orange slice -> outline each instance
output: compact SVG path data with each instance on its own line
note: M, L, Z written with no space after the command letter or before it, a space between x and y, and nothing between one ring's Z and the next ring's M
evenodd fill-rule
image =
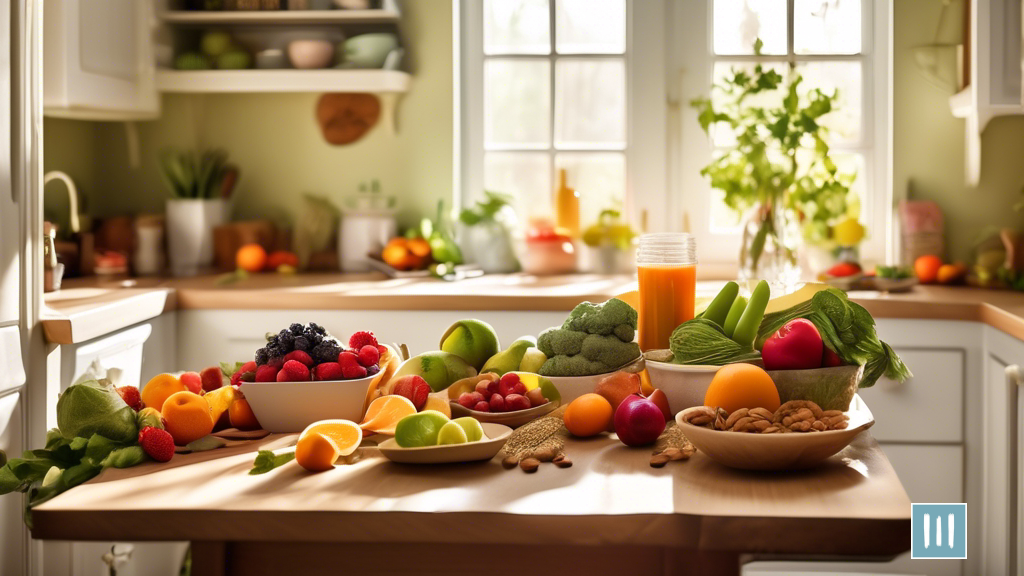
M362 422L359 426L363 431L393 435L398 421L406 416L417 413L415 405L405 397L397 395L388 395L375 399L370 405Z
M316 472L331 469L339 457L348 455L355 451L362 439L362 432L358 425L352 421L340 419L318 421L308 426L299 437L296 447L296 462L305 469Z

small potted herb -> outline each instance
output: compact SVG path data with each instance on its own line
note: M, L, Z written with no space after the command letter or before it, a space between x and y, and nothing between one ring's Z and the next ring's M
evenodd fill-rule
M212 264L214 256L213 229L227 221L229 214L228 200L238 172L227 163L227 154L219 150L206 151L200 154L190 151L167 150L160 156L160 174L171 196L166 203L166 219L169 257L172 274L177 275L191 275Z

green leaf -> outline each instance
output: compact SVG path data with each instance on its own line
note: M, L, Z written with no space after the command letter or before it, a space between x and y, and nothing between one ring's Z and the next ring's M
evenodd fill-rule
M184 448L192 452L199 452L211 450L223 447L227 445L227 442L218 436L208 435L204 437L187 444Z
M219 364L223 375L228 378L232 376L241 369L245 362L237 362L233 363L227 362L220 362Z
M146 459L146 455L141 446L135 445L118 448L110 452L107 456L101 463L101 467L126 468L142 463Z
M294 451L277 454L268 450L260 450L257 455L253 464L253 468L249 471L249 475L256 475L263 474L287 463L294 459L295 455Z

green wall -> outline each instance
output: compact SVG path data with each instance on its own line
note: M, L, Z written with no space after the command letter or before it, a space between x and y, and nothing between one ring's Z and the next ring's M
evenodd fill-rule
M947 251L952 259L970 260L973 241L987 228L993 226L1024 227L1024 213L1013 212L1012 207L1021 197L1021 190L1024 185L1024 163L1020 154L1024 147L1024 117L1003 117L992 120L983 133L981 178L977 187L965 185L965 121L952 117L948 101L950 93L930 84L914 64L912 47L933 43L942 3L938 0L895 0L893 145L894 189L896 196L907 193L911 199L933 200L943 209L946 220ZM955 0L949 10L957 16L963 13L962 0Z
M413 75L412 89L402 97L397 109L397 134L388 133L381 122L357 143L334 147L324 142L314 118L318 94L268 94L164 95L160 120L138 123L142 162L140 169L130 169L124 124L46 119L44 130L46 170L61 169L73 176L96 216L162 211L166 195L158 174L158 151L167 146L224 148L242 171L233 206L236 218L265 218L289 223L304 191L328 196L340 207L343 198L355 192L360 182L379 179L384 194L399 196L400 220L410 224L417 215L433 212L438 199L451 197L453 184L453 140L452 9L450 0L404 3L400 31L408 49L406 67ZM59 193L51 190L46 197L56 213Z

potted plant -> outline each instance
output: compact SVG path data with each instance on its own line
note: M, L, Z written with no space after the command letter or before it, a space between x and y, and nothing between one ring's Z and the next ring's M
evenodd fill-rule
M818 244L830 241L833 224L857 209L849 193L855 174L840 173L830 156L826 137L828 130L819 120L836 109L838 91L827 93L819 89L801 90L802 76L791 66L786 76L759 63L752 70L733 69L723 82L712 86L713 98L699 98L692 101L702 128L709 135L712 128L729 130L735 135L735 145L705 167L701 173L710 179L712 187L723 191L726 206L748 217L743 229L739 277L744 280L762 278L789 286L799 280L798 249L802 239ZM782 96L780 104L770 104L772 93ZM761 43L759 39L755 44L755 54L760 55Z
M235 170L227 164L227 154L219 149L200 153L168 150L161 154L160 163L161 176L171 195L166 204L166 218L169 258L173 275L191 275L212 264L214 256L213 241L213 228L227 221L228 213L227 197L233 185L233 178L225 180L225 176Z

